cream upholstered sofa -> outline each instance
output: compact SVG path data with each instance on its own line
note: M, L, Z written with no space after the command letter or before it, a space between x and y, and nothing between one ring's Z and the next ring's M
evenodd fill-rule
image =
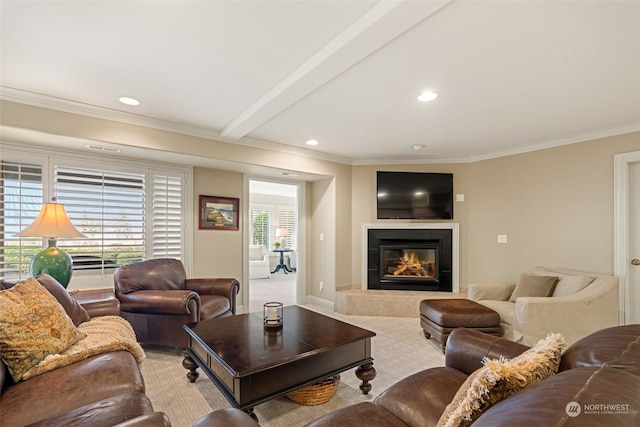
M249 250L249 279L261 279L270 277L270 266L269 255L262 245L250 245Z
M536 267L527 275L558 277L550 296L524 296L511 298L518 283L490 284L469 284L467 297L498 312L500 316L502 333L504 338L531 346L551 332L561 332L570 344L598 330L618 325L618 277L557 268L543 267ZM524 273L518 281L523 281Z

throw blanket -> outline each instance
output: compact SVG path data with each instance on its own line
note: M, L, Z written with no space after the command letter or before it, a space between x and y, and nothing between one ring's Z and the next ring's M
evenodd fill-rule
M100 316L78 325L78 329L86 334L86 337L77 342L61 353L49 355L38 364L23 374L22 381L41 374L85 359L95 355L120 350L129 351L140 363L145 356L143 349L138 343L132 327L125 319L117 316Z

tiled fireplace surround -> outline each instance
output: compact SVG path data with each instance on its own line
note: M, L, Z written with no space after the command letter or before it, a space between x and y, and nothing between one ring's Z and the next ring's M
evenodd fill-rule
M373 224L362 224L362 263L361 286L338 289L335 300L334 311L345 314L376 316L403 317L419 317L419 305L421 300L432 298L466 298L466 290L460 293L459 282L459 225L455 223L396 223L384 224L377 223ZM450 229L452 233L452 292L417 291L405 290L373 290L367 289L367 273L368 245L367 238L370 229L399 230L435 230Z

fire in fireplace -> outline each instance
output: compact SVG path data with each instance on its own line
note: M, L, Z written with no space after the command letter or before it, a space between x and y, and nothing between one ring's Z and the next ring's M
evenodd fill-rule
M389 278L406 279L411 280L416 278L422 280L429 279L438 281L438 269L436 257L437 253L436 248L420 248L401 246L382 246L380 251L382 258L380 263L381 267L380 271L383 278Z

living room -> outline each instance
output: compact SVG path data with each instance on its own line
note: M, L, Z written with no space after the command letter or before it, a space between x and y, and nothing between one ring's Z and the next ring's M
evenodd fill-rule
M304 274L306 297L321 304L333 303L336 290L362 287L362 224L376 222L375 203L375 170L453 172L455 194L465 194L465 202L455 202L453 222L460 224L460 288L466 288L467 284L512 281L521 273L537 265L552 265L587 271L614 273L614 221L613 208L614 186L613 159L616 154L633 152L640 148L640 132L635 132L497 158L467 163L414 165L399 164L362 166L340 164L217 142L219 149L211 150L212 141L37 107L2 101L3 152L8 152L8 141L20 141L22 150L38 138L25 139L20 134L58 134L60 129L73 136L72 142L99 140L122 146L125 153L133 140L147 140L160 141L179 138L181 153L173 152L174 159L186 154L205 159L215 150L217 160L249 159L255 163L277 156L277 170L287 169L324 178L307 182L308 213L306 219L306 248L300 251L299 263ZM193 259L184 262L193 265L190 274L195 277L237 277L244 281L246 265L241 254L248 249L244 230L217 232L198 230L193 228ZM192 214L197 215L198 195L212 194L245 199L245 174L221 169L194 167L193 174ZM508 244L498 244L495 237L506 233ZM72 279L70 289L97 287L90 284L77 287ZM115 136L125 133L127 145ZM262 161L262 166L273 169L275 164ZM317 285L321 281L325 284L322 293ZM241 288L239 300L244 301ZM316 238L322 233L324 241Z
M210 11L197 21L174 1L147 12L143 2L123 2L86 8L78 3L2 1L2 72L0 92L0 162L38 163L43 169L44 190L39 205L56 193L53 178L58 159L75 164L94 162L119 168L179 170L185 174L182 213L181 258L189 278L230 277L239 280L238 313L249 312L250 181L255 179L300 185L297 251L298 303L377 331L374 359L380 371L374 391L378 392L421 367L443 366L445 360L438 345L420 334L418 304L408 305L403 318L345 316L332 312L340 294L366 287L364 229L368 226L457 226L458 237L457 282L462 297L472 284L513 282L539 264L620 277L618 309L620 324L640 323L639 275L629 263L637 257L637 193L640 163L640 76L637 2L616 2L609 11L606 2L546 2L555 12L549 13L530 2L495 13L499 3L475 2L280 2L274 10L254 2L189 2L185 7L239 7L227 25L224 13ZM437 220L378 219L376 172L381 171L445 173L453 175L453 218ZM165 360L149 351L160 367L150 381L154 406L180 386L183 399L190 388L175 354ZM214 230L202 226L201 196L238 199L238 229ZM68 289L73 292L113 287L113 267L74 273ZM356 376L345 373L343 383L347 403L361 402ZM430 360L401 361L402 367L394 371L398 355L387 349L417 354L426 344ZM415 101L419 89L441 86L439 98L427 104ZM273 415L272 426L285 425L276 412L291 408L279 401L258 416ZM138 108L117 103L124 88L143 100ZM220 395L198 407L199 415L228 404ZM202 377L195 385L209 395L213 386ZM431 62L441 63L431 77L422 77ZM135 29L135 17L145 17L147 30ZM295 68L307 59L317 60L310 69ZM200 45L185 36L201 30ZM339 46L328 42L338 35L349 39ZM169 364L178 372L163 384ZM23 280L28 274L28 261L17 273ZM306 146L305 139L316 136L318 146ZM295 14L299 21L287 19L283 10ZM421 50L435 54L431 57L414 54ZM123 15L132 26L119 25ZM526 35L510 37L520 28ZM297 38L304 49L293 48Z

